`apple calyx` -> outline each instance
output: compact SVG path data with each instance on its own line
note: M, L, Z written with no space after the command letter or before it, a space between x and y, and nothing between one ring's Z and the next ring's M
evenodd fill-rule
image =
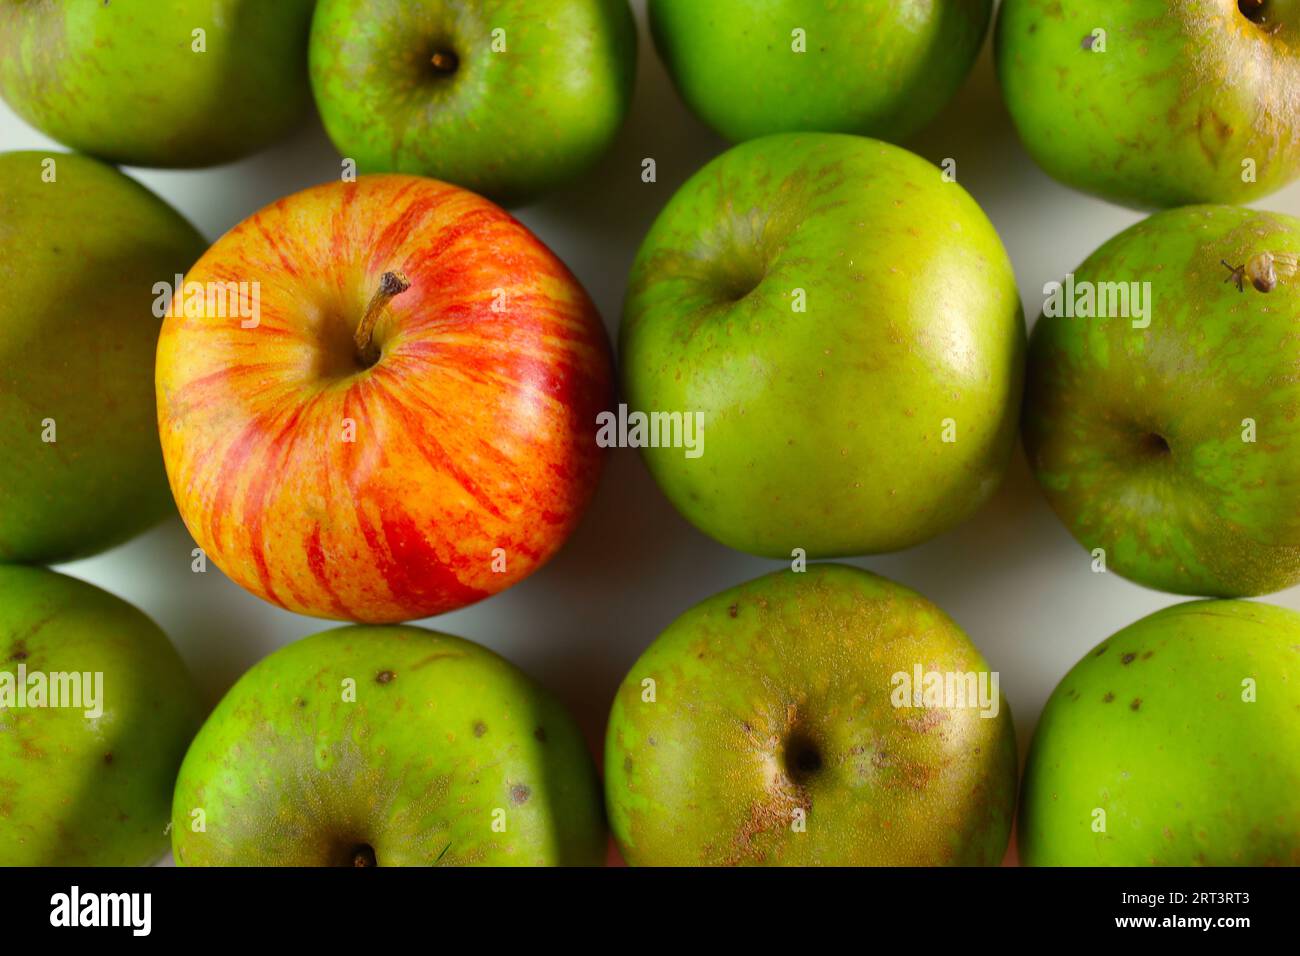
M1237 7L1243 17L1260 27L1266 32L1272 34L1278 33L1285 26L1295 27L1296 13L1300 12L1293 0L1238 0Z
M449 75L457 71L459 64L459 59L454 52L447 50L436 50L432 56L430 62L435 72L441 75Z
M1242 15L1254 22L1261 23L1264 15L1265 0L1239 0L1238 4L1238 8Z
M356 868L374 867L378 866L377 858L374 849L368 844L360 844L352 850L352 866Z
M372 341L374 329L381 314L391 300L409 289L411 283L403 273L389 271L382 274L379 287L369 302L364 315L355 332L354 340L359 358L364 368L372 367L380 356Z
M819 746L812 737L796 730L789 735L784 744L783 760L786 777L797 786L805 786L822 770L824 761Z

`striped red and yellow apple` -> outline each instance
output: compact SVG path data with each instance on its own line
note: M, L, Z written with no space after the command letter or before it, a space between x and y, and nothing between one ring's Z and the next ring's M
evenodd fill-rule
M609 345L596 309L569 269L521 224L488 200L440 181L387 174L312 188L269 205L224 235L186 276L186 291L244 282L257 308L223 308L220 296L175 303L164 323L156 362L158 415L165 463L179 509L194 539L229 577L264 599L303 614L373 623L417 619L463 607L515 584L549 559L572 531L597 482L602 454L595 441L596 414L610 402L611 376Z

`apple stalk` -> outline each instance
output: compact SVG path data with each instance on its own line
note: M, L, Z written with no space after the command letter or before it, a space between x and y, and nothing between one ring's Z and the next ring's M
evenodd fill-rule
M379 287L373 295L355 332L354 339L358 355L364 367L369 368L378 360L378 352L372 341L374 329L380 316L391 300L407 290L411 283L403 273L388 271L382 275Z

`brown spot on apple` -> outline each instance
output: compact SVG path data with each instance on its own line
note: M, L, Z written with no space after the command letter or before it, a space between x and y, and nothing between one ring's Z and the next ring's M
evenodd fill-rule
M1219 157L1233 136L1234 129L1213 107L1206 107L1197 115L1196 126L1199 145L1206 158L1212 166L1217 166Z

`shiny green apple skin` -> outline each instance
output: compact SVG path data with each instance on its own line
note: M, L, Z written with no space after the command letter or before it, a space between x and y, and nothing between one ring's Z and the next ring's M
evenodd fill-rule
M1300 865L1300 615L1282 608L1246 601L1193 601L1169 607L1128 626L1097 646L1065 676L1050 698L1037 727L1026 766L1019 820L1019 853L1023 864L1039 866L1223 866ZM1247 678L1254 683L1254 701L1245 700Z
M827 0L813 5L801 0L649 0L648 14L657 49L685 102L706 123L733 143L778 132L812 131L856 133L898 142L928 124L965 81L988 30L993 0L945 0L939 3L899 3L895 0ZM804 52L795 52L795 29L803 30Z
M128 539L174 511L160 452L153 392L154 354L162 318L154 316L155 283L172 284L202 253L207 243L181 216L148 190L107 165L77 154L18 152L0 154L0 298L6 303L0 329L0 562L53 563L91 555ZM46 159L54 161L55 182L43 182Z
M764 556L787 557L798 547L814 558L894 551L923 541L963 521L994 493L1015 442L1023 378L1025 323L1011 265L994 228L968 194L928 163L898 146L841 134L777 134L740 144L707 165L674 195L643 242L632 270L620 338L624 390L630 410L703 413L703 454L688 459L680 447L643 448L644 457L664 493L691 523L729 547Z
M636 70L636 24L626 0L319 0L312 26L310 57L311 84L326 130L341 154L356 161L361 172L398 172L423 175L454 183L509 206L523 204L577 178L607 152L628 111ZM440 73L432 63L435 53L454 58L455 68Z
M1205 203L1244 203L1258 200L1300 176L1300 4L1294 0L1269 0L1271 19L1257 24L1242 14L1237 0L1077 0L1003 0L996 29L997 67L1006 103L1026 148L1043 170L1067 185L1126 205L1149 208ZM1097 29L1106 30L1105 53L1091 49ZM1254 160L1254 182L1243 181L1243 160Z
M313 0L152 0L148 3L95 0L0 0L0 94L25 121L65 145L115 163L135 166L192 168L218 165L255 152L288 134L311 108L305 61ZM204 52L194 50L196 29L203 29Z
M185 757L173 801L173 852L180 865L359 865L358 848L368 848L371 865L599 865L605 857L606 833L598 777L582 737L564 707L504 659L468 641L414 627L346 627L321 633L280 649L244 675L216 708Z
M21 664L28 674L102 673L102 715L87 719L85 709L22 707L0 708L0 866L139 866L154 863L166 853L170 800L178 767L203 715L199 698L183 662L160 628L134 607L87 583L43 569L0 566L0 670L17 677Z
M991 719L972 709L900 709L891 704L892 674L914 670L981 672L989 667L967 637L939 608L909 589L853 567L816 563L803 572L783 571L759 578L702 601L671 624L633 666L616 695L606 732L606 803L613 831L626 861L636 865L997 865L1006 850L1016 801L1017 758L1013 723L1004 699ZM804 833L792 828L796 808L807 815ZM646 680L653 681L654 702L646 702Z
M1237 268L1266 252L1300 252L1300 219L1223 205L1170 210L1150 217L1108 241L1075 270L1075 282L1151 282L1150 327L1133 328L1147 319L1041 317L1031 336L1023 435L1031 466L1056 513L1087 550L1104 549L1107 568L1150 588L1187 595L1237 597L1273 593L1300 581L1300 385L1294 379L1300 356L1293 318L1300 313L1300 275L1280 276L1272 292L1259 292L1247 278L1239 291L1225 262Z

